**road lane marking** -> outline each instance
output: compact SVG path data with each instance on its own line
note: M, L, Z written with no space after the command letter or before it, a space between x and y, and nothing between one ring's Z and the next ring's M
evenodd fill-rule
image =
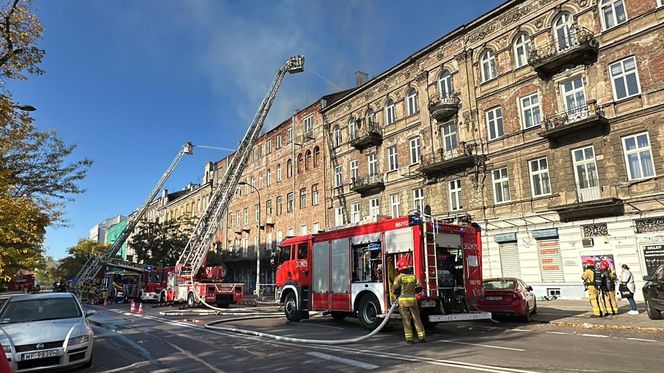
M318 352L307 352L306 355L317 357L323 359L340 363L368 370L379 368L378 366L360 361L356 360L339 357Z
M515 328L513 329L509 329L509 331L520 332L532 332L532 330L524 329Z
M656 340L647 339L637 338L626 338L626 339L635 341L652 342L659 342Z
M610 336L605 335L589 334L581 334L581 336L589 337L602 338L607 338Z
M562 332L550 331L544 332L547 334L564 335L572 335L572 333Z
M485 344L480 344L465 342L449 340L439 340L435 342L449 343L465 345L497 349L515 351L521 352L525 352L525 350L523 349L507 347L498 346Z

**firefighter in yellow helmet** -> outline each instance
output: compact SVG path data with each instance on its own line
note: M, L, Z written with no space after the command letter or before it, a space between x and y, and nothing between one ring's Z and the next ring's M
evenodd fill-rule
M393 291L399 298L400 313L401 315L406 343L412 344L414 342L412 326L413 322L417 331L417 336L420 343L425 343L425 330L420 318L420 314L416 298L416 294L422 290L422 286L415 275L411 272L411 266L405 258L401 258L397 263L397 268L400 273L394 280Z
M591 259L585 259L583 263L585 270L582 275L582 279L584 282L584 286L588 292L588 298L591 304L592 309L594 317L603 317L605 313L604 307L599 308L602 303L600 297L600 292L595 283L595 262Z

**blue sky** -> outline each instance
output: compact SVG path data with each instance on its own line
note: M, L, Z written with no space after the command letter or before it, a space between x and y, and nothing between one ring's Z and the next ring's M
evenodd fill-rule
M289 55L302 54L306 56L305 73L286 76L266 123L268 129L287 118L293 110L303 107L323 95L354 84L354 71L361 70L374 77L441 36L502 3L498 0L430 1L359 1L286 0L282 1L154 0L72 0L32 2L45 27L45 35L39 45L48 52L42 65L47 74L7 84L17 102L38 107L33 114L40 129L55 129L66 143L79 146L72 159L89 158L95 161L82 185L87 191L67 203L65 214L68 227L48 228L46 244L49 255L59 259L81 238L87 237L90 228L106 218L119 214L126 215L140 206L185 141L200 145L234 148L243 135L278 68ZM227 154L222 151L198 148L193 156L184 159L165 187L175 191L190 182L199 182L205 162L220 159Z

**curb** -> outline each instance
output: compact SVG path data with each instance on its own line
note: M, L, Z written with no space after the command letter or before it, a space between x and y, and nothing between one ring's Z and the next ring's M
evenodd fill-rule
M552 321L548 323L554 326L561 327L583 329L589 329L612 330L636 330L648 333L664 333L664 328L654 327L643 327L627 325L599 324L576 322L556 321Z

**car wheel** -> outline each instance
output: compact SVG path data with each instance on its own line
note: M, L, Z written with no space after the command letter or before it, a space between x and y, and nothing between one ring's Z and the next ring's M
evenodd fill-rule
M378 300L375 295L371 294L366 294L360 301L358 309L358 316L362 325L368 330L372 330L376 329L382 320L378 316L381 312L381 308Z
M347 313L346 312L332 311L331 314L332 318L339 321L343 320L347 317Z
M530 320L530 315L531 311L526 301L525 312L525 314L519 318L524 323L528 323L532 320Z
M286 317L289 321L294 322L299 322L301 319L301 315L300 310L298 310L296 297L295 293L291 292L286 296L285 300L284 309Z
M195 297L193 293L194 292L190 292L187 299L187 303L188 307L194 307L196 304Z
M662 316L661 311L657 310L652 303L651 299L646 298L645 300L646 306L646 310L649 318L653 320L658 320L662 318Z

